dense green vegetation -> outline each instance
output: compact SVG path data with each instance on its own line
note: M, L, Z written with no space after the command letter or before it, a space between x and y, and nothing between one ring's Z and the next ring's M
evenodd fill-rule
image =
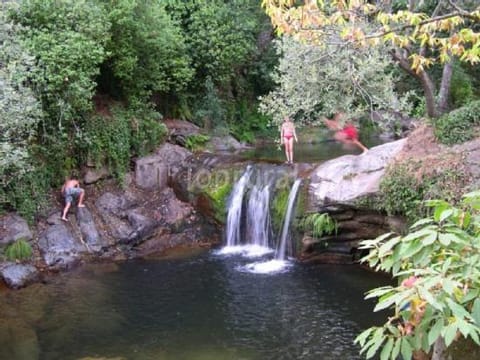
M0 17L0 81L2 85L0 96L1 124L0 211L14 209L30 220L47 205L46 198L51 188L57 187L72 173L81 174L83 166L107 167L119 181L130 168L131 158L149 152L165 138L165 128L161 122L162 117L175 117L193 121L211 133L233 134L242 141L253 141L257 131L266 130L269 119L257 112L257 98L271 89L270 71L277 57L271 46L271 29L268 19L256 1L246 0L232 2L214 1L81 0L33 0L2 3ZM198 139L191 139L191 147L197 147Z
M480 251L479 230L480 193L476 191L465 195L457 208L442 200L432 200L426 204L432 208L432 216L420 220L413 224L408 235L402 236L387 234L373 240L363 241L362 249L369 250L369 254L362 260L375 269L391 273L399 281L398 286L387 286L370 291L367 298L379 298L375 311L392 308L393 314L383 326L370 328L359 335L356 341L360 344L368 359L378 352L382 360L396 360L400 354L404 360L410 360L414 351L421 351L427 354L432 350L435 352L434 359L447 359L445 348L450 346L453 342L463 338L471 339L480 346Z

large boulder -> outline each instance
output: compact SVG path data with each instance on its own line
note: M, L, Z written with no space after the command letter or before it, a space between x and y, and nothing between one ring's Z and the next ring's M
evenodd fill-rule
M16 214L11 213L4 216L0 218L0 246L4 246L14 242L19 239L31 240L33 236L27 223L24 219Z
M70 228L63 224L56 224L48 227L39 237L38 244L40 252L46 264L50 267L64 269L70 267L79 261L83 253L88 252L88 250L85 245L75 238Z
M353 204L358 200L367 196L373 195L379 191L379 185L387 167L401 150L407 140L404 139L371 148L366 154L360 155L346 155L326 162L317 167L311 174L309 189L309 201L310 207L314 210L318 210L330 204Z
M160 147L155 154L140 158L136 160L135 175L135 180L138 187L145 189L154 189L160 191L167 186L169 178L175 176L178 171L183 160L192 154L189 151L179 146L167 143Z
M100 251L103 248L108 246L109 242L102 238L99 233L97 229L92 215L90 211L85 207L81 208L77 208L76 216L78 225L84 242L89 250L96 252Z
M33 265L27 264L20 264L10 262L0 265L0 274L4 281L10 288L17 289L25 286L36 281L39 274L37 269Z

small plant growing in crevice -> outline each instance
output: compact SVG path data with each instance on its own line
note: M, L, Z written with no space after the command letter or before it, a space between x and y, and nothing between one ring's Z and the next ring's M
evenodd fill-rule
M13 261L20 260L25 260L29 259L32 255L32 248L30 244L26 240L22 239L18 239L13 243L8 246L5 250L5 256L8 260Z
M337 232L338 227L336 221L326 213L314 213L306 216L300 223L300 227L305 231L311 231L313 236L316 238L319 238L325 235L330 235Z
M187 137L185 141L185 147L190 150L192 151L196 151L201 150L210 139L211 138L207 135L199 134L195 134Z

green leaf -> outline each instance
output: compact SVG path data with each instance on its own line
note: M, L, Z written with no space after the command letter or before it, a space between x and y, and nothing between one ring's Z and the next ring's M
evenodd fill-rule
M383 360L388 360L392 351L393 346L394 342L394 338L393 337L389 337L380 354L380 359Z
M476 325L480 327L480 298L476 298L473 304L471 315L472 316L474 320Z
M401 353L404 360L410 360L412 357L412 348L407 338L402 338L401 347Z
M373 340L372 346L370 348L366 354L366 359L369 359L373 357L376 353L383 343L385 339L383 334L383 330L383 329L380 328L382 331L381 333L376 332L372 340Z
M439 222L442 222L454 214L454 213L453 209L449 208L441 212L439 218Z
M401 339L400 337L396 339L395 344L392 350L391 357L391 359L397 359L398 356L400 352L400 350L402 338Z
M456 322L454 322L450 324L445 328L443 330L443 336L445 341L445 345L448 347L449 347L455 338L457 333L458 328Z
M430 330L428 333L428 344L431 345L434 343L441 334L442 330L444 326L444 319L442 318L440 319L438 319L434 325Z
M362 333L355 338L354 343L358 343L362 348L364 346L367 339L370 335L375 329L376 328L372 327L363 331Z

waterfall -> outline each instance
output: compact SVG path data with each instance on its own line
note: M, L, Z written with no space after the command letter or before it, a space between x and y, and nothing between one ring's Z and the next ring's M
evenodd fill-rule
M227 216L226 231L226 242L227 246L232 246L239 245L241 241L241 237L240 235L243 201L243 199L249 184L252 171L252 167L248 166L246 170L234 186L230 196L229 207Z
M248 167L233 187L230 198L225 231L226 245L219 253L224 254L240 253L247 257L262 257L268 254L276 253L273 260L245 265L246 271L262 272L282 271L289 266L285 260L289 257L294 255L294 245L289 234L297 196L301 183L300 179L295 180L289 191L286 208L281 229L276 229L280 232L275 235L272 226L270 207L277 189L286 189L283 187L291 181L292 175L288 168L265 165L248 166Z
M269 208L270 200L270 183L262 187L255 185L250 192L247 209L247 241L252 244L262 247L268 247L269 243L271 229L270 212Z
M285 260L287 253L287 240L289 233L289 229L291 221L294 205L297 195L301 181L299 178L294 183L288 197L286 213L283 222L282 230L280 239L278 243L277 249L275 255L275 259L280 260Z

